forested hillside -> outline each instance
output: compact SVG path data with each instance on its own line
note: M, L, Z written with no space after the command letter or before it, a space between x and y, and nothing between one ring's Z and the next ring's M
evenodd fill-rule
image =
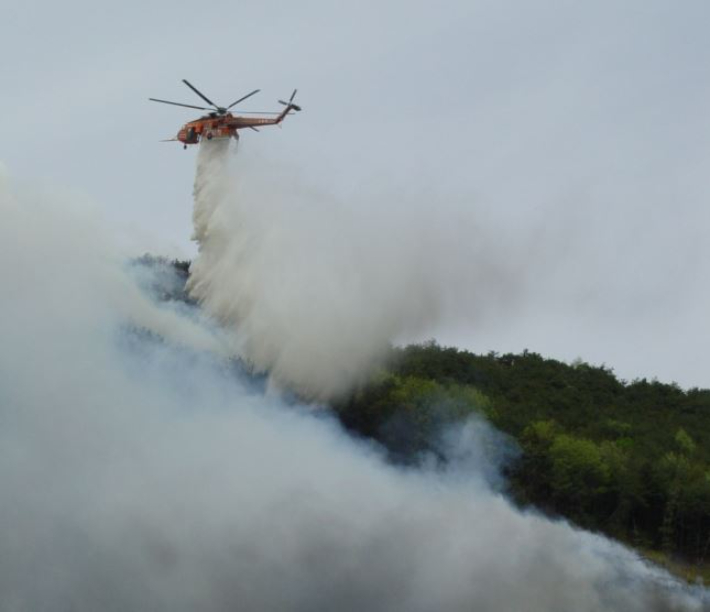
M521 505L532 504L552 514L566 517L582 526L609 534L640 548L656 550L701 563L710 555L710 390L682 390L676 385L644 380L620 381L609 368L577 363L570 365L532 353L478 355L429 343L393 350L389 367L368 385L334 406L345 425L356 432L380 440L398 460L413 460L428 447L437 428L475 411L486 416L496 427L515 438L521 450L519 458L508 467L511 493Z

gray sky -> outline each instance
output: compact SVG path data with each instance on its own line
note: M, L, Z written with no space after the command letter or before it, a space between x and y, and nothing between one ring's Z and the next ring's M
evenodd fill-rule
M198 100L179 80L187 77L217 101L228 103L255 88L263 90L242 109L270 110L296 86L305 111L276 129L244 134L242 154L274 165L274 180L290 172L347 206L364 206L387 198L427 202L435 224L473 219L499 247L492 255L520 273L508 307L431 330L442 341L478 351L531 349L552 357L604 362L626 378L645 376L710 387L705 347L710 337L710 245L705 238L710 222L710 77L710 47L706 35L710 6L702 1L498 2L260 2L14 3L4 7L0 30L2 97L0 101L1 159L17 178L44 180L99 203L129 249L189 257L196 252L190 238L195 151L160 141L194 116L191 111L147 102L149 96L197 104Z

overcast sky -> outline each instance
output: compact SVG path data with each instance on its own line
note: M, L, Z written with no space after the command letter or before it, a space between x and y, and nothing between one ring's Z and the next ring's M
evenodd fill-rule
M419 199L429 207L433 223L453 222L470 216L499 248L494 255L519 272L519 284L507 308L431 330L442 341L478 351L534 350L555 358L605 363L625 378L654 377L688 386L710 386L707 350L710 338L710 207L710 44L707 37L710 7L706 1L615 0L583 3L567 1L355 2L122 2L41 2L5 3L0 22L2 96L0 100L0 159L16 178L42 181L97 203L129 249L192 258L196 249L190 239L195 150L161 142L194 116L190 110L147 102L148 97L200 103L180 81L186 77L216 101L227 104L257 87L263 91L243 105L243 110L275 110L275 101L297 87L304 112L287 120L282 128L243 134L241 154L274 166L274 180L288 172L347 206L367 206L368 201Z

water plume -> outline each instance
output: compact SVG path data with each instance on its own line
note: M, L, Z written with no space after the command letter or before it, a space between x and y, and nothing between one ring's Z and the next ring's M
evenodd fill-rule
M457 313L473 314L483 294L496 294L492 285L503 286L507 275L486 256L476 257L486 246L468 224L432 218L433 208L406 207L393 201L382 206L344 204L292 179L274 180L230 152L228 142L204 142L200 146L195 183L194 228L200 251L191 268L189 289L205 310L226 326L239 331L244 356L260 371L268 371L276 382L313 399L329 399L362 380L377 364L393 339L423 333L455 303Z

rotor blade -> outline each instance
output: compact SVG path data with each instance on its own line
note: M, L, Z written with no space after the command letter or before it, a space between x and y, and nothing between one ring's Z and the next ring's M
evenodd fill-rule
M251 126L247 126L251 129L258 132L261 131L256 128L257 127Z
M183 82L205 101L211 105L216 108L218 108L216 104L209 99L196 88L185 79L183 79Z
M289 102L292 102L297 92L297 88L296 90L295 88L289 100Z
M197 109L202 110L212 110L212 109L204 107L200 107L192 105L180 103L177 103L169 101L159 99L149 98L149 100L167 104L185 107Z
M254 95L259 92L260 92L260 89L257 89L239 99L228 106L227 109L229 109L246 99Z
M272 115L276 115L280 114L279 112L269 111L237 111L239 115L246 114Z

